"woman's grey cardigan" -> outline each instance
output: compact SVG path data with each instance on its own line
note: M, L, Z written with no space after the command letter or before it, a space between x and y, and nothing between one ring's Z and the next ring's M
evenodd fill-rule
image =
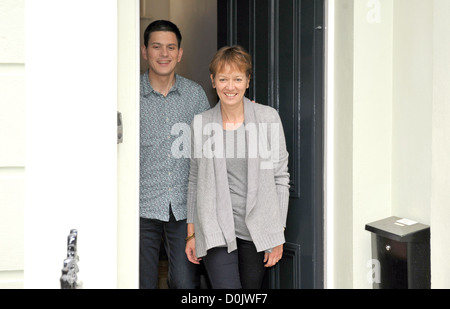
M258 252L272 248L284 243L284 229L286 221L289 198L288 154L286 148L285 137L280 118L277 111L270 107L254 103L244 97L244 106L246 137L246 141L248 149L248 186L245 222ZM205 256L209 248L227 245L229 253L236 249L236 240L232 208L227 176L226 159L223 153L223 131L220 101L215 107L196 116L191 126L191 149L190 170L187 201L187 223L194 223L195 229L196 253L197 257Z

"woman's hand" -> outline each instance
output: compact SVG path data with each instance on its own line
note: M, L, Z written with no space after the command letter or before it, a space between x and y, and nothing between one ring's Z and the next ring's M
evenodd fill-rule
M276 247L274 247L270 253L265 253L264 258L265 267L271 267L277 264L280 259L282 258L283 252L283 244L280 245Z
M202 259L196 257L195 240L195 238L191 238L193 239L188 240L186 244L185 252L189 261L195 264L200 264L200 262L198 262Z
M195 264L200 264L200 259L196 257L195 240L195 228L193 223L188 223L187 226L187 235L190 236L192 235L192 237L188 237L186 243L185 252L189 261Z

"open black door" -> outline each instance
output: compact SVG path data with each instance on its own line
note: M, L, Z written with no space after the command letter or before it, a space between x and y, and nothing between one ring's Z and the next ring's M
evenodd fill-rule
M323 94L324 76L324 23L324 0L218 0L218 47L239 44L246 48L253 57L254 67L254 76L247 94L249 98L277 109L283 122L290 157L289 166L291 177L291 193L284 251L284 256L280 263L269 272L265 286L269 288L324 288L324 208L323 204L324 138L324 98Z

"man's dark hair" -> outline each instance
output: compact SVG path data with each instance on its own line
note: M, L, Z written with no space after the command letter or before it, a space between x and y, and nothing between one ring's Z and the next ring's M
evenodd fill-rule
M176 35L178 43L178 48L182 47L181 46L181 42L182 38L180 31L176 25L169 21L165 20L158 20L153 22L146 28L146 29L144 33L144 43L145 47L148 47L148 41L151 33L157 31L165 31L172 32Z

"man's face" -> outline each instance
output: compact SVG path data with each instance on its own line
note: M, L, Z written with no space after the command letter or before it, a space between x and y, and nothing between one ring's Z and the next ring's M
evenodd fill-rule
M142 51L144 59L148 62L150 74L161 76L169 76L174 73L175 68L178 62L180 62L182 57L183 52L182 48L178 48L178 42L175 33L166 31L151 32L148 43L148 47L143 46Z

